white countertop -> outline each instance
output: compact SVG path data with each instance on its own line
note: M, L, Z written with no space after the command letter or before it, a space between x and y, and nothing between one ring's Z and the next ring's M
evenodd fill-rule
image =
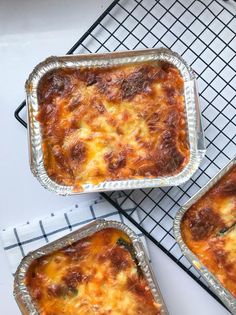
M87 29L111 2L111 0L80 0L74 1L58 0L42 1L32 0L14 0L8 1L0 0L0 96L1 104L0 109L1 113L0 118L1 131L0 144L1 167L0 212L0 228L22 223L37 216L42 216L50 212L50 209L60 209L72 204L75 200L77 201L91 197L87 195L68 197L61 197L45 191L33 177L29 168L27 146L27 131L14 118L13 114L15 109L24 98L24 82L34 66L40 61L49 55L64 54ZM154 245L150 243L150 249L154 270L169 311L171 315L225 315L230 314L160 250ZM13 279L4 253L1 247L0 252L0 314L15 315L21 314L12 296Z

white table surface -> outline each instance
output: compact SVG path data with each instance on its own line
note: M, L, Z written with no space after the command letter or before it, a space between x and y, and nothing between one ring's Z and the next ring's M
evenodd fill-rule
M50 209L60 209L72 204L75 200L77 201L91 197L87 195L70 197L63 197L57 196L44 190L31 174L28 163L27 138L26 130L15 120L13 114L16 107L24 98L24 83L29 73L36 64L49 55L65 53L111 2L111 0L79 0L75 1L61 0L20 0L0 0L0 123L1 127L0 146L1 171L0 208L0 228L21 223L37 216L42 216L50 212ZM225 315L230 314L162 252L154 244L149 244L154 270L169 311L171 315ZM10 272L6 258L2 248L0 248L0 315L18 315L20 312L15 302L12 294L13 278Z

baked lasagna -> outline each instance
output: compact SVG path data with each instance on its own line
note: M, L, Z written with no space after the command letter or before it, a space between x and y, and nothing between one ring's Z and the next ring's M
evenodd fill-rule
M42 144L44 164L48 176L58 184L74 187L75 191L83 190L83 184L98 184L105 181L151 178L171 176L180 172L189 161L189 147L184 98L183 92L184 86L184 81L178 69L169 63L153 61L122 65L96 68L60 68L49 71L41 79L38 86L38 96L39 112L37 118L40 123L43 144Z
M146 280L136 260L134 250L131 241L124 232L113 228L106 228L76 242L62 249L42 257L32 262L27 272L25 280L27 287L40 315L106 315L110 314L117 315L159 315L161 307L158 303L156 303Z
M184 215L181 226L181 231L184 241L189 248L199 259L216 277L231 294L236 298L236 166L234 166L222 179L189 209Z

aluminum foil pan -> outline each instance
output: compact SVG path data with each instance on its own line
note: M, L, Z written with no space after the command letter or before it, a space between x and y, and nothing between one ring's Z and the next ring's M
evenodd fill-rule
M149 49L138 51L118 52L103 54L76 55L56 57L51 57L36 66L36 67L30 75L26 83L26 97L28 112L28 132L30 163L31 171L45 188L58 194L67 195L92 192L118 190L153 187L170 186L177 186L187 181L198 168L201 161L205 153L204 135L202 126L196 82L194 74L192 70L182 58L176 53L164 48L158 49ZM106 67L125 64L149 61L157 61L157 60L169 62L178 68L184 80L184 90L186 113L187 125L190 148L190 158L189 162L180 173L173 176L156 178L150 179L150 178L102 182L96 185L92 184L83 185L83 192L78 192L73 191L73 187L60 185L50 179L44 167L42 148L42 139L40 129L40 124L36 119L39 109L37 94L38 83L43 76L49 71L56 68Z
M236 314L236 300L234 296L225 288L223 286L219 281L201 262L198 257L193 254L185 243L182 237L181 232L181 223L183 216L188 209L195 203L217 183L236 163L236 155L226 166L209 181L209 183L204 186L199 192L189 199L189 201L183 205L178 212L174 220L174 224L173 228L175 237L178 243L183 254L195 268L199 273L206 281L211 289L222 302L232 313L232 314Z
M168 312L162 297L160 290L156 281L146 253L143 245L139 237L128 227L124 224L116 221L98 220L94 221L78 230L71 233L66 236L61 238L30 253L23 258L16 272L14 282L14 296L23 315L38 315L40 314L35 305L24 282L27 270L32 262L39 257L46 255L63 248L77 241L93 234L98 231L108 228L114 228L123 231L130 239L134 248L136 258L143 273L148 283L154 298L157 303L161 305L161 315L168 315Z

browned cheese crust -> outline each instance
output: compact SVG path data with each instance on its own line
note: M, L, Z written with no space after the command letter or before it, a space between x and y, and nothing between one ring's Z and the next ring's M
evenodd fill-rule
M183 79L177 68L167 63L148 62L137 64L107 68L66 69L56 69L48 73L41 79L38 90L39 113L37 118L40 122L43 141L44 164L49 177L58 183L69 186L73 186L75 190L82 190L82 184L96 184L106 181L162 177L174 175L182 170L189 160L189 149L183 91Z
M236 166L234 166L217 184L196 203L186 212L183 218L181 226L181 230L184 241L193 253L197 255L200 260L219 280L223 285L226 288L236 297Z
M35 260L30 266L27 273L25 281L27 287L38 310L40 315L112 315L160 315L160 305L156 303L147 282L139 268L135 259L131 242L127 235L120 231L115 229L109 228L96 233L53 253Z

